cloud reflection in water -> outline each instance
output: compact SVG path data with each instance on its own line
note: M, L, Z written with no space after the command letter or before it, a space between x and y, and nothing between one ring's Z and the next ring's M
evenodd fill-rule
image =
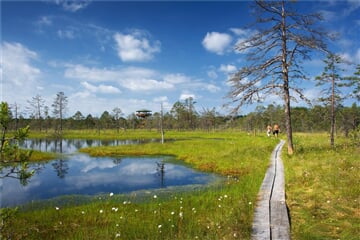
M205 173L198 172L190 168L180 165L174 164L174 160L170 162L164 161L164 171L160 171L157 164L163 161L165 157L128 157L120 158L92 158L84 154L74 154L65 160L68 170L63 178L59 178L54 169L53 165L57 160L47 163L42 171L31 179L27 186L21 186L18 180L14 179L3 179L2 186L2 194L0 203L1 207L12 206L36 200L47 199L63 195L77 194L92 195L111 192L118 193L128 193L132 191L165 187L195 184L206 184L213 179L213 176Z

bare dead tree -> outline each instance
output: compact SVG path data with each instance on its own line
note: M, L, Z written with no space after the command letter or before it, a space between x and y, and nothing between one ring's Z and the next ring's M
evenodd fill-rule
M38 120L39 128L40 132L42 129L42 123L43 113L45 105L45 100L38 94L34 97L32 97L32 99L27 101L29 105L29 107L27 108L31 115L37 120Z
M270 95L279 95L284 102L286 131L287 133L288 153L293 154L292 128L290 104L291 100L295 100L299 97L304 100L306 100L299 82L307 78L301 65L302 61L310 59L310 54L313 50L326 51L327 48L324 39L330 37L330 34L320 29L317 25L322 19L321 14L301 14L290 7L297 3L284 1L255 1L254 8L254 13L256 17L256 22L246 28L252 33L244 40L237 43L236 50L246 55L246 63L240 69L229 81L231 88L227 96L232 100L229 104L232 108L232 113L237 113L242 106L256 102L261 102Z

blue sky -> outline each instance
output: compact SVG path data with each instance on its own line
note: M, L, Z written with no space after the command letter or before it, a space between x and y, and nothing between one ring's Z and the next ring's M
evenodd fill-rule
M191 1L178 2L160 1L127 2L121 1L73 1L56 0L52 1L1 1L1 101L6 101L10 104L17 104L21 112L25 112L29 100L38 94L44 99L47 106L51 107L57 92L63 91L69 100L67 118L79 110L84 115L100 116L105 110L110 112L118 106L126 116L139 109L145 108L157 112L163 103L165 111L169 111L175 102L190 97L195 98L197 111L214 108L219 112L225 114L229 111L222 106L230 100L225 98L229 90L227 80L231 74L243 66L245 55L234 51L234 44L246 36L245 25L254 21L250 14L249 2ZM330 49L352 62L359 64L360 58L360 1L333 1L300 1L297 7L300 12L310 12L321 11L326 19L323 26L331 31L339 31L341 38L335 42L329 44ZM304 63L304 67L310 78L321 74L323 70L323 55L316 54L310 61ZM321 90L308 83L304 83L305 93L309 98L315 99ZM281 100L273 96L266 99L265 106L270 103L282 104ZM245 114L254 109L255 105L243 108L241 114ZM351 104L355 100L348 100L346 104Z

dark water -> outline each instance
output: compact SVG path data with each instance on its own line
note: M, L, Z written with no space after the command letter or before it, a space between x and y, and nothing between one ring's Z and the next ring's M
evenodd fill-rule
M133 191L163 188L174 186L195 185L204 185L216 180L217 176L196 171L171 157L164 156L152 157L124 157L120 158L110 157L91 157L73 151L80 146L88 145L85 140L81 140L85 142L75 141L76 146L67 143L62 146L64 152L68 152L60 158L42 165L32 165L29 167L41 169L29 180L27 185L23 186L18 179L8 178L0 179L1 198L0 203L1 207L13 206L22 204L37 200L49 199L64 195L80 194L85 195L95 195L103 193L129 193ZM56 149L55 142L47 145L48 149Z

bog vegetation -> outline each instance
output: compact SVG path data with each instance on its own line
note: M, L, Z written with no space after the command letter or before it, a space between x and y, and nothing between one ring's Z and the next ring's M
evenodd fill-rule
M20 208L1 208L0 238L5 239L232 239L249 239L256 196L266 170L270 154L278 140L265 136L266 125L280 124L281 137L287 136L288 154L283 152L286 171L286 187L291 218L293 239L358 239L360 223L359 203L360 199L359 185L360 109L354 102L351 107L342 105L344 98L359 99L360 77L358 64L354 73L346 76L338 71L343 65L337 55L329 51L326 45L331 33L321 30L321 14L316 13L303 15L288 6L295 3L291 1L255 1L253 8L256 20L251 27L265 25L265 28L253 28L247 39L237 43L236 50L248 54L245 65L229 79L231 104L235 113L244 105L263 101L265 97L275 94L284 100L283 104L258 105L254 112L244 115L221 115L214 109L197 109L193 98L175 102L169 112L145 110L146 114L131 114L125 117L119 107L106 110L98 117L78 111L72 116L66 116L68 100L64 92L57 93L50 110L41 96L37 95L28 101L27 114L16 104L1 103L0 122L1 126L0 165L0 178L11 177L17 178L24 184L35 173L28 170L28 162L52 157L46 154L20 149L17 144L30 133L30 137L69 138L97 138L120 139L159 138L160 134L165 132L165 138L175 140L134 146L100 147L81 150L93 155L171 154L201 170L215 172L228 178L222 185L188 192L147 192L140 195L121 195L110 193L82 202L75 196L64 197L60 200L29 204ZM316 78L331 91L309 107L290 107L295 94L302 99L306 99L299 80L309 80L302 68L302 60L311 58L310 52L320 50L329 54L323 74ZM346 94L339 89L343 87L347 88ZM351 69L355 65L346 63Z

